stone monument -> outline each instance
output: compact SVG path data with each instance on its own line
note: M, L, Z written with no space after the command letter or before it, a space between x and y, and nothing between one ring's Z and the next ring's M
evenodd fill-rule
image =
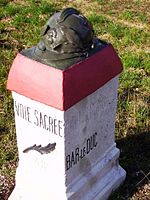
M40 42L34 47L24 50L16 56L9 74L7 88L12 91L14 101L14 105L19 161L16 173L16 185L14 190L8 200L106 200L115 189L124 181L126 173L119 165L119 150L116 146L114 139L116 106L118 82L118 75L122 70L122 66L120 60L111 44L107 44L96 37L90 22L75 9L71 8L67 8L60 12L54 14L48 21L42 30Z

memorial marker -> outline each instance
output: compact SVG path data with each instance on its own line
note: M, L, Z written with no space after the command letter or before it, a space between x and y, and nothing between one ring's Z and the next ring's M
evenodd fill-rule
M85 17L83 17L76 9L69 8L54 14L48 21L42 31L42 37L38 45L29 49L25 50L18 54L14 61L9 74L7 88L12 91L14 102L14 107L18 148L19 154L19 161L16 173L16 183L15 188L8 200L102 200L106 200L115 189L124 181L126 173L120 166L118 161L119 157L119 150L116 146L114 139L116 106L118 82L118 76L122 70L122 66L120 60L111 44L106 44L94 36L92 27Z

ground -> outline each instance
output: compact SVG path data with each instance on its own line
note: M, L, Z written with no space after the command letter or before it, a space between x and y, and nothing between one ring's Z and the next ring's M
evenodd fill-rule
M116 121L116 131L115 133L117 146L121 151L120 160L120 164L127 172L127 177L124 183L110 198L110 200L146 200L150 199L150 45L150 11L150 0L75 0L63 1L48 0L0 0L0 78L0 167L0 200L6 200L14 185L14 179L15 171L18 159L17 152L12 99L10 92L6 90L6 83L9 70L17 52L34 45L39 41L41 28L52 13L67 7L74 7L80 10L92 23L96 34L99 38L113 44L118 53L124 66L124 70L120 77L120 86L118 92L118 99Z

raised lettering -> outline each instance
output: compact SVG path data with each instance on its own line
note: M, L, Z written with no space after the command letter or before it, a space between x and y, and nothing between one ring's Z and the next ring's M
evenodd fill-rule
M44 129L48 130L47 123L46 122L48 117L45 113L44 118Z
M16 101L14 102L15 108L15 110L18 116L19 116L19 103L18 105Z
M49 131L53 133L53 120L49 115Z
M79 163L79 148L76 148L75 151L75 163L77 164L78 161Z
M30 109L32 108L28 107L27 108L27 118L28 122L32 123L31 122L30 119Z
M61 126L63 122L59 120L58 121L58 133L60 137L62 137L61 133L62 127Z
M97 135L97 133L96 131L93 135L86 139L85 146L81 147L83 148L76 147L78 148L74 148L76 149L70 153L72 154L66 156L66 167L67 171L69 169L79 162L80 162L81 158L82 159L92 151L97 145L98 144L96 139Z
M71 159L71 168L72 166L73 165L75 164L75 161L74 152L72 150Z
M36 115L38 115L38 111L36 110L34 110L34 114L36 119L37 120L33 123L37 126L39 126L38 116Z
M97 132L95 132L95 134L93 136L93 142L95 148L97 146L96 135L97 137Z
M86 153L89 154L90 150L90 138L88 138L86 144Z
M67 156L66 157L66 170L69 170L71 166L70 157L70 155L69 155Z
M56 124L57 120L58 119L54 119L54 134L58 135L57 134L57 130L56 132L57 126L57 122Z

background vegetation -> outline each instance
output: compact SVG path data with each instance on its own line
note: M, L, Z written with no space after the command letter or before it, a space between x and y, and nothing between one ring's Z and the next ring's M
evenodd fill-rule
M97 36L102 39L113 44L117 51L123 63L124 71L120 77L120 84L118 98L118 103L116 121L116 142L121 151L120 162L121 166L127 171L127 177L125 183L110 198L110 200L123 200L150 199L150 45L150 13L150 0L82 0L57 1L49 0L0 0L0 200L6 200L14 185L14 175L18 159L17 154L16 140L14 124L13 107L11 94L6 89L7 76L13 60L17 52L34 45L39 41L40 35L40 30L52 13L66 7L74 7L78 9L92 22Z

